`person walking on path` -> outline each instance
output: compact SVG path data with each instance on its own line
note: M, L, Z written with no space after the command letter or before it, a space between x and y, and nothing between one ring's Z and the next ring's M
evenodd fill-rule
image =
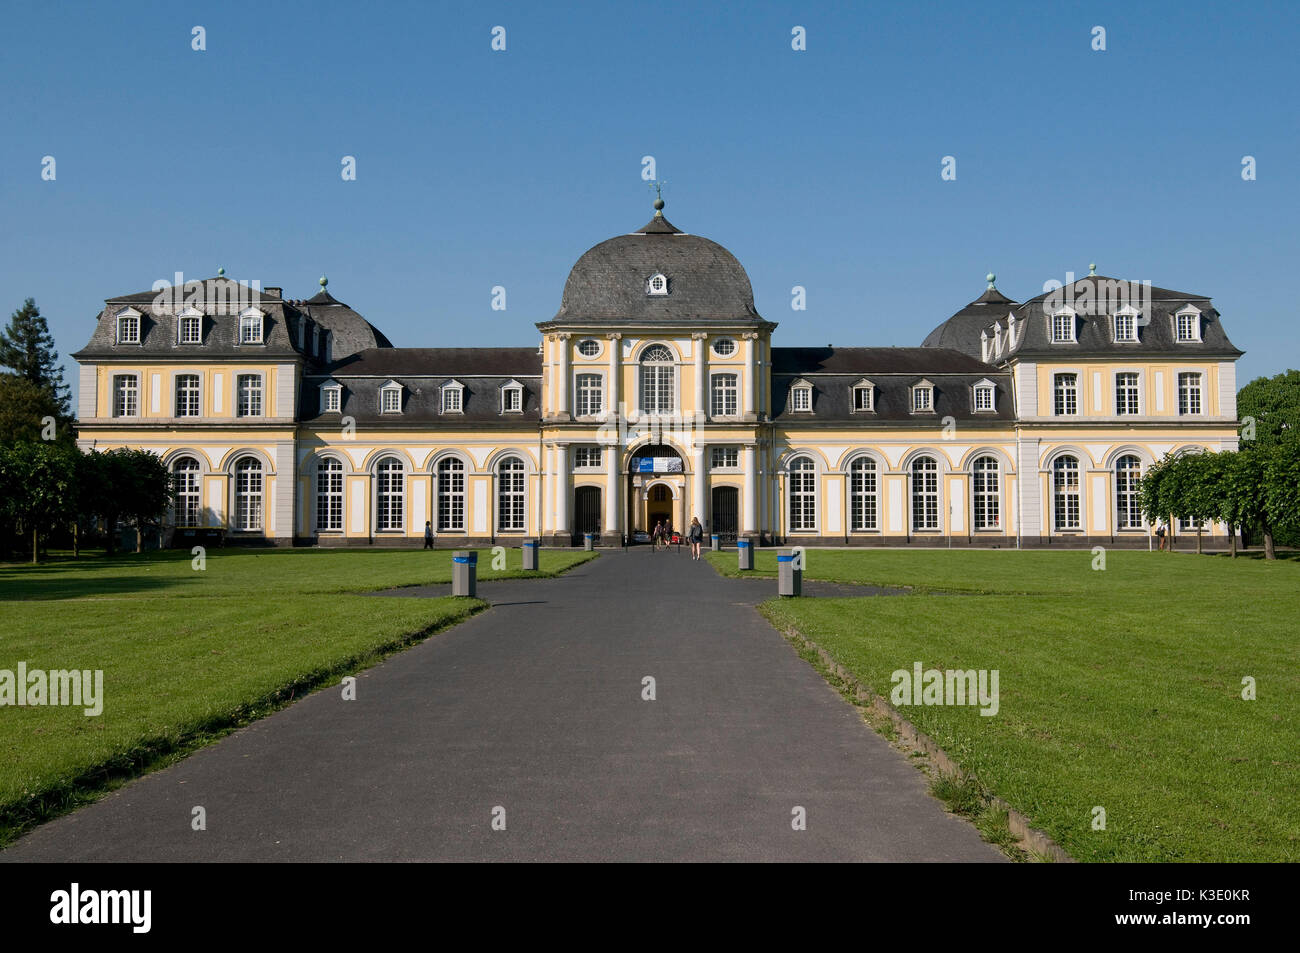
M701 547L703 536L703 530L698 517L693 517L692 521L688 534L688 539L691 548L692 560L698 560L701 556Z
M663 525L662 521L657 521L652 532L652 551L657 552L660 547L660 543L663 533Z
M430 521L426 521L424 532L424 549L434 549L434 535Z

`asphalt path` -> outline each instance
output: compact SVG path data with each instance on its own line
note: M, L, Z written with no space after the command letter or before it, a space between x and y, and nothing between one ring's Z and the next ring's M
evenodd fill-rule
M558 578L482 583L478 593L494 607L357 675L356 700L345 701L338 686L323 689L22 838L0 854L0 861L996 861L1004 857L928 793L926 779L860 718L753 608L775 593L775 580L728 580L683 552L610 551ZM447 586L389 592L400 599L447 594ZM808 585L809 595L875 591ZM206 831L190 827L195 805L206 811Z

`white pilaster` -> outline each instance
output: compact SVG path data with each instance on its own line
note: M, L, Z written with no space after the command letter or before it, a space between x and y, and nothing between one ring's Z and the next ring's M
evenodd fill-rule
M556 334L556 342L559 349L559 372L555 381L557 417L567 418L569 414L570 366L570 334L566 333Z
M706 349L705 342L706 334L697 332L692 334L694 352L694 362L696 382L696 391L695 410L697 414L702 413L707 415L709 411L705 354Z
M747 443L742 450L742 458L744 473L744 486L743 513L741 529L743 534L754 534L757 529L756 459L755 446Z
M619 405L621 388L621 341L622 335L617 333L606 335L609 353L608 358L608 374L607 391L608 399L607 408L611 420L617 413Z
M693 476L692 486L693 490L692 499L693 512L685 514L684 525L689 525L690 517L699 517L702 524L706 523L705 493L706 481L705 458L706 448L703 443L695 443L692 456Z
M568 501L569 489L567 443L557 442L555 446L555 481L555 504L556 524L553 532L564 534L571 532L568 516Z
M605 504L604 533L617 535L623 532L620 519L621 511L619 504L621 477L618 471L620 448L616 446L611 446L606 449L608 456L606 461L607 483L605 495Z
M755 333L749 332L744 335L744 354L745 358L742 383L743 399L742 413L748 419L754 415L755 370L754 349Z

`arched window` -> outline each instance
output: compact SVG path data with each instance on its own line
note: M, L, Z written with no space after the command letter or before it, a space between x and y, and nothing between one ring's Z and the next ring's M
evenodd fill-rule
M659 484L651 488L650 499L653 502L666 502L669 498L669 492L667 486Z
M1080 511L1080 476L1078 459L1072 456L1063 456L1056 459L1053 465L1053 524L1055 529L1064 531L1081 529Z
M816 469L812 459L805 457L798 457L789 464L790 532L815 531L817 524Z
M324 458L318 461L316 472L316 527L318 531L341 531L343 527L343 463L335 458Z
M934 531L939 529L938 465L933 457L924 456L916 459L911 466L912 531Z
M461 459L448 457L440 462L437 469L438 479L438 530L465 530L465 467Z
M858 457L850 464L850 495L851 529L857 531L877 530L878 526L878 496L877 469L875 461L867 457Z
M641 358L641 411L646 414L665 414L674 412L676 404L675 397L675 363L672 352L664 345L653 345L644 351Z
M252 457L242 457L235 463L235 529L241 531L256 531L262 529L263 493L263 468L260 461Z
M975 530L995 530L1001 528L1000 513L1000 477L998 460L992 456L981 456L972 463L973 516Z
M519 458L511 456L502 460L498 467L498 530L503 531L523 531L525 527L525 466Z
M404 529L404 494L405 484L403 463L395 457L386 457L378 463L376 470L376 505L377 511L376 528L381 531L400 531Z
M1115 463L1116 508L1117 518L1117 529L1122 530L1144 530L1139 493L1139 483L1141 475L1141 461L1136 455L1122 455Z
M200 525L200 465L194 458L186 456L177 459L173 464L173 479L175 510L175 525L179 527L192 527Z

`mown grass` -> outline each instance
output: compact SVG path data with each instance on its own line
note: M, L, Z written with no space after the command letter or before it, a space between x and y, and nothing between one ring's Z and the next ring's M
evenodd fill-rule
M982 717L976 707L912 706L900 709L986 789L1006 800L1078 859L1093 861L1294 861L1300 858L1300 638L1300 562L1111 551L1104 571L1093 571L1091 552L929 552L810 550L807 577L914 588L913 596L784 600L764 604L763 611L777 626L794 626L879 694L890 697L892 673L920 661L926 669L998 669L1001 707L994 717ZM1243 677L1255 678L1258 699L1242 700ZM775 571L774 554L760 551L758 566ZM1106 829L1093 830L1095 807L1105 809ZM726 571L735 563L723 556L714 560Z
M485 607L480 600L447 597L431 599L374 598L357 593L389 587L446 582L451 578L451 551L313 551L210 549L204 570L195 570L189 551L59 560L40 566L0 565L0 668L104 670L104 712L95 718L74 707L0 707L0 845L36 823L97 796L141 772L168 762L349 672L356 671ZM479 579L522 576L519 551L507 551L506 569L493 570L488 552L480 553ZM543 575L555 575L593 554L542 552Z

